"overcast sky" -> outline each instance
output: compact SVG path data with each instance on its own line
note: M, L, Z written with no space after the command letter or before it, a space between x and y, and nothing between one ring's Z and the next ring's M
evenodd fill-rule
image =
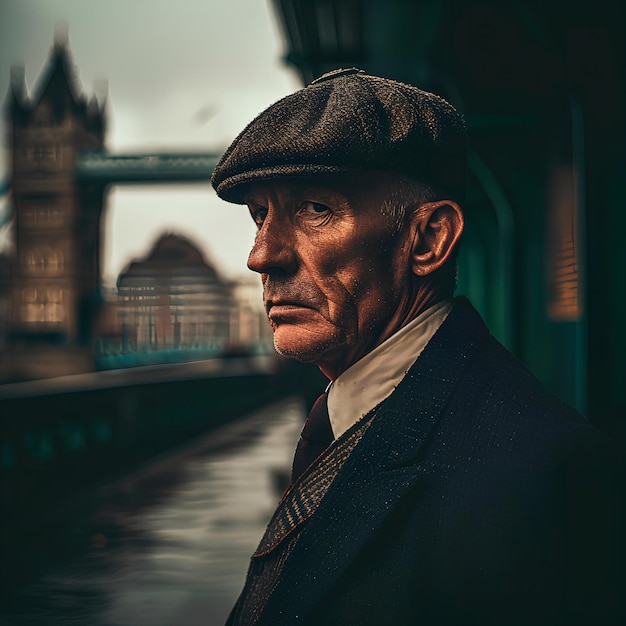
M109 123L106 145L111 152L198 150L221 151L256 114L279 98L300 87L294 73L281 62L284 49L273 8L264 0L0 0L0 93L3 99L8 90L11 64L24 63L28 88L32 91L48 57L56 26L62 20L69 25L69 41L82 90L90 97L98 80L107 79ZM208 185L137 187L115 187L109 193L104 221L104 275L109 285L130 259L144 256L162 231L169 230L185 235L197 243L228 278L247 274L245 263L255 230L245 208L221 202ZM8 156L4 118L3 122L3 148L0 154L0 181L6 180Z

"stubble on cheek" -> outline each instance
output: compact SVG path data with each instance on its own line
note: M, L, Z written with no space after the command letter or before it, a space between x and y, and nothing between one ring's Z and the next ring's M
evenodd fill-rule
M298 294L299 301L308 303L312 307L293 320L270 320L274 335L274 344L277 351L283 355L304 362L317 363L331 352L344 353L355 340L358 328L357 310L353 296L337 276L328 276L315 281L314 285L305 285L301 283L294 285L293 292Z

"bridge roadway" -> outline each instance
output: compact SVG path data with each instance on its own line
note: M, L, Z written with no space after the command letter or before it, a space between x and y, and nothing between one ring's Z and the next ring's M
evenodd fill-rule
M304 417L304 403L295 396L258 410L148 464L136 472L68 503L45 520L46 533L34 540L35 561L41 573L2 602L0 625L125 626L205 626L222 625L242 586L249 558L262 534L287 478L292 455Z

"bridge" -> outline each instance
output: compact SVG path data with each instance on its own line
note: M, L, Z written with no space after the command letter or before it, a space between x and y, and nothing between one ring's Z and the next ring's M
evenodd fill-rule
M103 98L86 98L78 81L67 38L61 37L55 40L49 59L32 97L28 93L23 70L13 70L7 103L12 167L10 180L0 184L0 195L11 191L11 209L16 222L12 270L0 275L7 284L1 286L7 291L0 303L9 321L0 326L3 357L0 361L0 382L27 380L49 376L72 375L93 370L95 366L93 349L95 331L103 318L101 286L101 226L108 191L112 185L207 184L220 155L217 151L113 154L106 147L107 118ZM7 209L0 218L0 224L11 217ZM232 344L241 344L241 338L232 336Z
M80 154L75 163L74 169L77 181L86 184L151 184L174 183L208 182L221 154L215 153L153 153L116 155L105 151L88 151Z

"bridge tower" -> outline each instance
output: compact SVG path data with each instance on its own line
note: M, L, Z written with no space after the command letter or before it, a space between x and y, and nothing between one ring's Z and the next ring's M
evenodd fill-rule
M12 200L15 222L15 245L12 259L7 351L0 360L0 380L15 380L53 376L86 371L93 368L90 348L91 326L100 302L100 216L102 208L103 187L77 183L75 164L79 155L89 150L102 150L105 131L104 102L94 97L87 101L78 84L66 37L56 37L47 66L32 96L27 93L23 68L13 67L7 107L12 158Z

